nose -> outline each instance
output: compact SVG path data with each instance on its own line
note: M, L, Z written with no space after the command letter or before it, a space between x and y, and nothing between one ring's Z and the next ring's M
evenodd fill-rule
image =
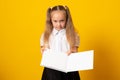
M61 28L61 23L59 21L57 24L58 29L59 28Z
M59 27L61 25L59 21L57 24Z

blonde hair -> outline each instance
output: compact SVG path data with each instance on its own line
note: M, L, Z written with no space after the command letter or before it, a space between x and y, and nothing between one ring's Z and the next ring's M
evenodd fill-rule
M51 20L51 12L59 10L62 10L66 12L66 27L65 25L66 31L66 36L68 41L71 48L75 46L76 40L75 40L77 35L76 34L72 20L70 12L68 7L66 6L65 6L60 5L56 6L48 8L47 13L46 22L46 26L44 34L44 43L47 44L48 44L49 40L49 37L52 32L53 28Z

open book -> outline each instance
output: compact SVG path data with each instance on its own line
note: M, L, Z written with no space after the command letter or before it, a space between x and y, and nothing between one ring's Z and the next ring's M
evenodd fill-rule
M48 50L44 51L44 52L42 56L41 64L39 65L49 68L54 69L59 71L66 72L66 73L69 72L82 70L86 70L93 69L93 55L94 51L92 50L81 52L73 53L68 56L66 53L57 53L51 51L51 50Z

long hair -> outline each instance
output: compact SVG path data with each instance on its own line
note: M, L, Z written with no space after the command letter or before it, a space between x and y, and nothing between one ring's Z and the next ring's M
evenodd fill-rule
M50 34L52 33L53 27L51 20L51 12L53 11L62 10L66 12L66 26L65 24L66 32L66 36L68 41L71 48L75 46L76 40L75 40L77 35L76 34L73 23L69 9L67 6L57 5L59 6L53 6L55 7L48 8L46 18L46 26L44 34L44 43L46 44L47 43L48 45Z

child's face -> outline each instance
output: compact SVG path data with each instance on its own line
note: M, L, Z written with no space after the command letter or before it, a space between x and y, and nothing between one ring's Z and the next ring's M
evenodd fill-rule
M53 27L57 30L61 30L61 29L65 28L66 20L66 16L65 11L61 11L59 10L57 11L53 11L51 14L51 19Z

